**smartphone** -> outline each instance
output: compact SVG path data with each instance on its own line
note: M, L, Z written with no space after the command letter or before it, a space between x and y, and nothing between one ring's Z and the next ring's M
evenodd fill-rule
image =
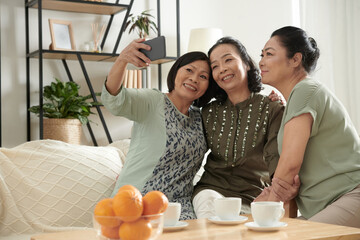
M148 45L151 46L151 50L149 51L144 49L140 49L140 52L144 53L148 58L152 61L163 58L166 56L166 51L165 38L164 36L160 36L144 42L143 43Z

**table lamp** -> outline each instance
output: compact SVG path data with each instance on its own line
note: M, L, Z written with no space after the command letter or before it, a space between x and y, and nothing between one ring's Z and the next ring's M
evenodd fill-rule
M190 35L188 47L188 52L193 51L201 51L205 53L207 53L210 48L216 41L222 37L223 37L222 30L223 29L215 28L198 28L196 29L192 29L190 33Z

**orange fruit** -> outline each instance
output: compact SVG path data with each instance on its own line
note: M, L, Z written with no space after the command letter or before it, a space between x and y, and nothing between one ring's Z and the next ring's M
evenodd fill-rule
M119 188L118 192L125 190L137 191L140 192L137 188L131 185L123 185L123 186Z
M120 226L119 231L119 237L123 240L146 240L150 238L151 237L152 227L149 221L142 218L138 220L133 222L125 222Z
M113 239L119 239L119 228L118 226L113 228L111 227L101 226L101 231L102 235L108 238Z
M143 211L143 215L150 215L162 213L167 209L168 205L168 199L165 194L159 191L149 191L143 198L143 203L144 207Z
M115 213L113 209L113 199L109 198L107 198L100 200L96 205L94 211L94 216L97 221L100 225L110 227L114 227L118 226L122 223L121 222L119 218L114 218L115 214Z
M122 221L129 222L137 220L142 214L143 210L143 205L142 196L140 192L139 191L127 190L124 190L120 191L114 196L113 201L113 208L116 216L120 216L119 217Z

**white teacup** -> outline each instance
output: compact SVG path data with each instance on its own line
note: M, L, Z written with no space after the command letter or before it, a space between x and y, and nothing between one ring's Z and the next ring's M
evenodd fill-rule
M283 202L277 202L266 201L262 202L252 202L251 205L251 212L255 223L260 226L273 226L280 222L279 221L284 215L285 211L283 207Z
M241 198L230 197L226 197L224 198L218 198L214 200L215 214L222 220L232 220L237 218L240 214L242 202Z
M178 223L181 213L181 204L179 203L173 202L169 202L168 206L164 214L164 225L167 226L174 226Z

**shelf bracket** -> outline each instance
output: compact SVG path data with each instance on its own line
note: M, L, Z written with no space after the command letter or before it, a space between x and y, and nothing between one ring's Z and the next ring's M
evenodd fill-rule
M177 54L177 58L181 57L180 56L180 0L176 0L176 38ZM158 32L158 36L161 36L161 1L159 0L157 0L157 20ZM162 64L161 62L158 66L158 89L162 90Z
M88 130L91 138L93 142L94 146L98 146L96 139L91 127L90 123L88 121L87 126ZM68 77L69 81L74 82L71 74L66 61L65 59L62 59L63 64Z
M125 29L126 22L127 20L132 7L134 0L131 0L129 4L129 6L126 12L126 14L123 21L122 26L120 31L116 42L112 53L115 54L116 54L116 51L119 45L120 40Z
M77 56L78 60L84 75L86 81L91 94L94 101L97 101L97 99L94 91L90 80L85 67L84 63L82 59L81 54L78 53ZM111 137L101 110L100 107L101 106L95 106L97 110L98 114L104 129L109 143L112 143L112 139Z

